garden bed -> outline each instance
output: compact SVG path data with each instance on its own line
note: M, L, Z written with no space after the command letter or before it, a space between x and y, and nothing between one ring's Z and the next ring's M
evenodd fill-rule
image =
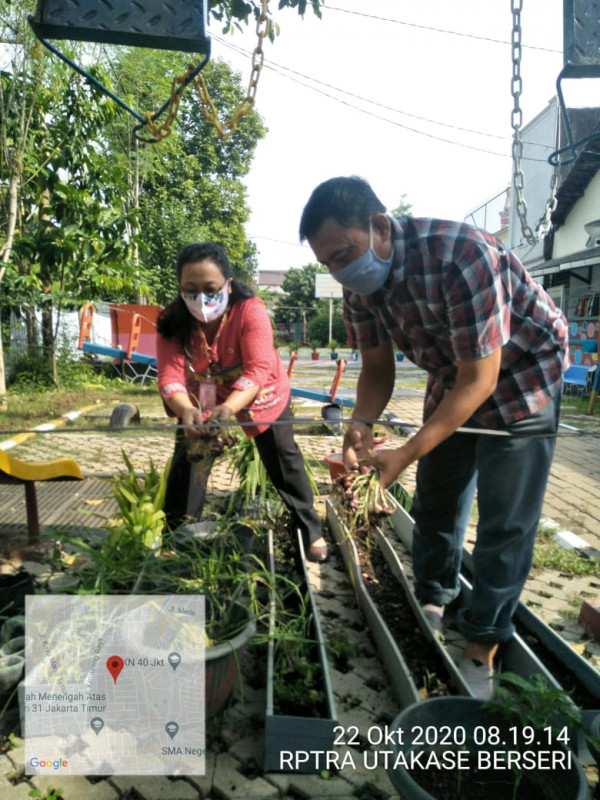
M381 528L371 529L368 535L371 541L367 542L364 533L351 537L335 505L330 500L327 505L328 518L334 537L340 548L360 607L367 620L392 685L393 690L401 706L407 706L425 697L453 693L470 694L469 690L442 644L436 640L403 573L402 566Z
M268 541L270 568L276 590L272 596L269 632L267 675L267 696L264 771L283 771L320 772L313 754L298 764L295 754L300 751L328 751L333 749L336 712L324 641L313 593L307 573L301 534L297 531L293 566L290 574L289 550L284 558L277 558L271 532ZM282 574L291 579L295 585L295 591L287 591L281 580Z

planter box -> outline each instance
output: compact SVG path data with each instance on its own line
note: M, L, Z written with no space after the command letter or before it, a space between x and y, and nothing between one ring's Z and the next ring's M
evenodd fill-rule
M302 539L298 530L298 545L305 586L299 587L302 592L306 589L312 614L311 639L316 641L323 678L327 717L310 717L286 715L275 713L274 706L275 615L276 611L275 600L272 600L271 611L267 674L267 700L265 734L265 752L264 767L265 771L319 773L314 756L302 764L292 767L287 764L282 765L281 755L286 752L306 751L315 750L333 750L334 729L337 724L335 705L325 647L316 605L306 569ZM268 543L271 573L275 572L272 534L270 531Z
M336 541L339 546L356 595L358 604L368 623L379 652L380 657L387 671L395 696L402 707L410 706L421 699L410 670L387 625L372 599L363 581L357 549L345 525L341 520L333 503L327 502L327 516ZM391 575L398 581L398 597L403 599L410 605L419 626L444 663L450 681L458 693L470 696L471 692L444 647L435 637L424 615L404 573L401 563L384 533L378 529L374 529L376 543L390 568Z
M519 602L514 617L529 631L536 636L542 644L570 670L576 675L589 692L600 699L600 675L579 655L526 607L523 603ZM555 687L562 688L551 673L518 633L512 639L506 646L503 655L503 671L510 671L527 678L533 674L542 674ZM389 518L395 534L410 553L412 549L414 519L396 502L392 496L388 494L388 501L395 506L395 511ZM471 584L465 575L460 576L462 598L468 601L472 588ZM463 564L469 565L471 561L470 552L463 550Z

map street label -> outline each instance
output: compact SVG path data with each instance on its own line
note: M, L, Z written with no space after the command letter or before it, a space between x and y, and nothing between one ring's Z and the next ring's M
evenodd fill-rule
M200 595L107 595L103 596L35 595L26 597L26 672L24 684L25 726L25 770L28 775L50 774L55 782L61 775L205 775L205 660L204 597Z

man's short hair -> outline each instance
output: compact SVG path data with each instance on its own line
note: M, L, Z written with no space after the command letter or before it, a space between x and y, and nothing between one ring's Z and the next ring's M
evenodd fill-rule
M301 242L315 235L327 217L332 218L344 227L358 227L364 229L368 229L370 218L377 213L383 213L387 210L375 194L367 181L357 176L332 178L322 183L314 189L302 213L299 231Z

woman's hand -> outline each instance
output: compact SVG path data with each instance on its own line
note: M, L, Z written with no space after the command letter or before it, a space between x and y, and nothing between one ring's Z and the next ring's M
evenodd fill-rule
M221 420L226 422L232 417L234 412L230 406L224 403L223 404L215 406L211 411L208 417L208 421L216 421Z
M343 448L343 453L344 465L348 471L354 471L359 470L363 472L368 472L368 467L360 466L360 462L366 460L373 447L372 427L364 423L356 422L349 425L344 437Z
M183 426L201 426L203 423L203 415L201 410L195 407L191 407L184 410L181 414L181 418ZM184 433L186 437L193 438L198 438L199 434L198 430L190 427L185 427Z

